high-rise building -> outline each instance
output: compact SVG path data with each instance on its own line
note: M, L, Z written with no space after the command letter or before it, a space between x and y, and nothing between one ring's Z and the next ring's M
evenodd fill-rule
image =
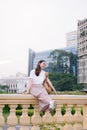
M48 66L50 62L51 63L55 61L52 61L52 58L49 58L50 53L54 50L49 50L38 52L32 51L34 50L29 49L29 53L28 66L28 77L29 75L31 70L36 67L36 63L37 64L39 60L45 60L47 64L47 67L44 69L47 71L51 71ZM68 52L73 52L71 53L77 54L77 31L74 31L66 34L67 47L59 49L60 50L64 50ZM76 67L75 66L71 66L73 67L74 75L76 75ZM68 65L70 65L69 60L67 64Z
M66 51L68 51L68 50L76 54L77 52L77 31L73 31L66 34Z
M66 35L66 49L64 49L68 52L71 52L77 55L77 31L75 30L76 31L68 32ZM74 76L75 75L77 75L77 61L74 65L73 63L72 65L73 61L71 61L70 65L72 68ZM71 60L73 60L72 58Z
M36 63L37 64L39 60L45 60L47 64L46 66L48 66L51 61L52 63L52 59L50 58L49 57L50 54L52 50L46 50L48 51L43 51L35 53L34 63L34 67L36 67Z
M87 19L82 19L84 20L79 20L78 23L78 38L77 39L78 43L77 48L78 46L78 83L85 83L86 85L87 81Z
M35 55L35 52L31 49L29 48L28 63L28 77L30 74L30 72L33 68L33 63Z
M28 67L29 68L28 72L30 72L32 69L35 68L39 60L45 60L47 64L45 69L46 71L50 72L52 71L51 68L49 67L49 63L51 63L55 61L50 57L49 56L51 52L55 50L47 50L48 51L36 52L36 53L34 53L34 57L31 59L32 61L31 62L32 64L31 64L30 65L28 64L28 66L31 66L31 70L30 67ZM67 56L66 57L63 57L63 61L66 61L64 59L67 58L67 66L69 67L70 66L71 68L73 68L72 73L73 73L73 75L76 75L77 74L77 69L76 66L74 64L71 64L71 60L69 60L69 58L67 58ZM59 50L64 50L68 52L71 52L76 54L76 51L75 50L73 51L73 49L70 47L70 48L63 48ZM65 62L64 63L65 64ZM62 73L60 72L60 73ZM29 53L30 54L30 53ZM30 56L29 56L30 57ZM31 65L32 65L32 66ZM58 70L59 71L59 70ZM28 73L29 74L29 73ZM28 76L29 76L29 75Z
M74 31L70 32L66 34L66 43L67 47L73 47L77 49L77 31Z

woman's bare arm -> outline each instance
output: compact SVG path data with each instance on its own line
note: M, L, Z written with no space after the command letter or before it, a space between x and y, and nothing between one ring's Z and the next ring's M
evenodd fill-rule
M29 82L27 89L28 94L32 86L33 82L33 81L30 77Z
M57 90L56 92L55 88L49 78L47 78L47 81L53 90L55 94L57 94Z

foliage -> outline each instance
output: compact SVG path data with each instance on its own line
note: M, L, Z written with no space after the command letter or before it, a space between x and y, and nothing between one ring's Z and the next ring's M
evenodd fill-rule
M63 91L68 90L68 91L78 89L74 87L77 85L77 77L73 75L69 74L60 74L56 72L53 73L49 73L49 78L52 82L55 87L55 89L59 91Z
M7 119L10 113L10 109L8 105L5 105L4 109L3 107L3 113L5 120L6 123L7 121ZM18 108L17 110L16 108L16 114L18 118L22 115L22 109ZM66 107L68 106L64 105L61 107L61 114L64 115L66 114ZM34 113L34 109L32 108L33 109L28 109L28 116L32 116ZM74 115L76 111L75 108L75 106L73 106L71 110L71 114ZM40 112L40 116L42 117L45 113L44 112ZM51 115L54 116L56 112L56 110L52 112ZM82 107L80 111L81 113L83 116L83 109Z
M5 85L0 85L0 93L8 93L9 86Z
M10 87L6 85L1 85L0 88L6 90L4 89L8 89Z
M23 115L22 114L22 109L17 109L16 111L16 115L19 116Z
M72 115L74 115L76 111L74 106L73 105L71 112Z
M61 114L64 115L66 113L66 109L65 106L62 106L61 110Z
M73 90L82 90L84 88L84 84L82 83L80 84L76 84L73 86Z
M7 93L2 90L0 90L0 94Z
M21 103L20 105L19 103L16 109L17 110L22 109Z
M78 74L77 73L77 55L72 53L73 52L68 52L64 50L56 50L58 49L54 50L50 53L49 58L53 59L51 60L53 61L49 63L48 71L49 69L51 72L66 73L70 73L74 75Z
M70 58L70 73L73 74L75 73L75 75L77 75L77 55L70 52L69 54L69 58ZM75 69L73 70L73 69ZM73 67L74 67L74 68ZM75 72L74 71L75 71Z
M22 114L22 109L17 109L16 111L16 115L19 116L23 115ZM34 110L32 109L28 109L28 116L32 116L34 114Z
M6 104L3 109L3 113L10 113L10 109L8 105Z

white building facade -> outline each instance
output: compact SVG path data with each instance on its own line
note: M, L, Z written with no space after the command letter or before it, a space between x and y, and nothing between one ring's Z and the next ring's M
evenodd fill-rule
M9 88L8 91L12 93L21 93L28 87L29 81L29 77L28 76L17 74L19 75L14 76L6 77L1 78L0 80L0 84L6 86L10 87Z

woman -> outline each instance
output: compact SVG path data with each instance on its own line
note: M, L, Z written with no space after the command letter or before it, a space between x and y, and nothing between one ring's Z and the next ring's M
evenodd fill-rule
M31 70L30 74L29 85L27 89L27 93L26 91L27 95L29 93L38 98L40 111L46 111L48 109L51 111L55 109L56 103L55 105L55 100L54 102L48 94L43 85L43 83L46 77L45 74L46 73L43 69L46 67L46 63L45 60L40 60L37 65L35 69ZM51 84L52 88L53 86L49 79L47 78L48 82Z

